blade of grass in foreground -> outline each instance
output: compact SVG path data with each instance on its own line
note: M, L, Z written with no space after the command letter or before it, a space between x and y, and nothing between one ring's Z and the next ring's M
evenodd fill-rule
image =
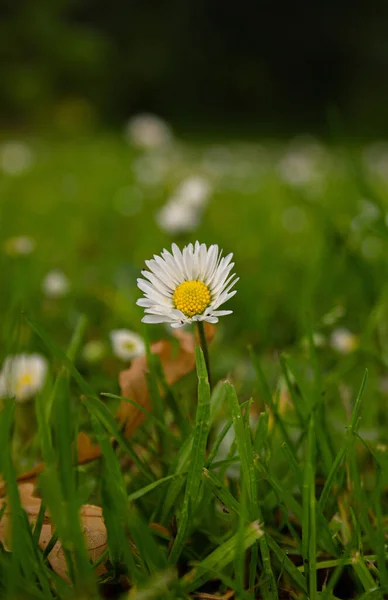
M256 472L250 430L245 424L241 412L241 407L239 403L235 389L229 382L226 386L226 393L230 404L236 438L236 442L241 462L241 467L243 479L243 483L247 489L247 495L250 517L258 520L262 523L262 516L258 498ZM263 584L263 590L266 595L274 600L278 598L276 581L272 570L268 546L265 534L260 537L260 548L265 576L265 580Z
M128 522L127 518L128 510L127 495L119 463L110 442L105 430L96 417L92 415L91 422L103 455L103 468L101 476L104 520L107 528L109 552L110 558L114 566L118 565L122 560L127 567L132 578L137 582L141 578L140 573L130 549L130 543L128 539Z
M276 405L273 400L272 393L260 363L257 357L254 353L252 348L250 348L250 357L258 379L261 388L261 392L264 398L265 402L270 409L273 415L276 422L277 423L285 441L287 442L288 446L293 447L293 444L279 412Z
M5 571L6 580L4 582L9 598L18 597L27 587L31 587L37 577L42 591L42 598L50 599L53 597L50 590L50 585L40 552L36 548L32 532L25 512L22 506L16 479L16 473L11 458L10 441L14 412L14 402L8 399L0 415L1 466L0 470L6 483L7 495L7 500L12 517L11 544L12 549L10 568Z
M196 566L193 570L183 577L182 582L183 591L187 594L193 592L211 578L213 577L214 571L220 571L229 564L233 562L235 556L238 534L236 534L221 545ZM256 520L247 526L243 532L242 541L242 549L245 551L264 536L264 533Z
M308 429L307 450L306 464L303 485L303 502L302 525L302 551L304 563L307 568L309 596L309 600L317 600L317 594L316 555L316 525L315 472L315 457L316 439L314 415L312 414L310 418Z
M209 431L210 411L210 387L207 375L204 357L201 349L198 345L196 348L196 356L198 383L198 402L195 425L191 460L188 472L184 498L178 526L178 533L173 545L169 558L170 564L174 564L178 559L184 547L189 532L190 522L190 518L193 514L197 505L202 476L202 471L205 461L205 454L208 435Z
M170 568L168 569L157 573L152 577L151 577L145 586L140 588L135 587L129 592L128 600L145 600L168 599L170 596L168 591L169 587L173 585L177 579L177 573L175 569ZM176 598L176 594L172 592L171 598Z
M100 395L105 397L127 402L127 403L131 404L136 408L145 414L150 421L151 421L164 432L164 434L170 438L174 443L178 447L180 447L180 442L178 438L174 434L166 425L145 408L132 399L125 398L121 396L112 393L102 392Z
M349 445L356 431L356 427L358 422L363 394L366 386L368 375L368 370L366 370L362 381L352 413L348 430L343 443L333 463L327 478L319 500L320 511L323 511L327 501L338 470L345 457Z

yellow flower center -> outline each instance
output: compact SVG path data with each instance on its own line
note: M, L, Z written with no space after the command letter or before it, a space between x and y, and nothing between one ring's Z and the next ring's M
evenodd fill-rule
M211 301L211 295L208 287L202 281L191 280L193 281L185 281L178 286L174 292L173 299L176 309L180 310L185 316L190 317L201 314L209 305Z
M31 374L30 373L26 373L20 377L19 378L16 385L17 393L20 393L23 389L23 388L32 384L33 382L33 378Z

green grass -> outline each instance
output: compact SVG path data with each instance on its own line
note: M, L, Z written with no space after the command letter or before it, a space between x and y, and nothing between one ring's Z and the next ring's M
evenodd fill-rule
M362 149L343 145L324 149L315 180L294 186L279 175L279 162L287 148L279 143L233 144L222 148L187 142L162 158L167 166L159 180L146 183L138 174L152 168L152 160L134 152L116 135L100 135L90 139L64 140L30 139L35 163L21 175L0 174L0 360L19 352L42 352L50 366L46 385L31 403L2 402L0 417L0 467L8 492L7 506L12 512L12 544L0 550L0 599L100 598L167 599L235 597L243 600L385 598L388 593L387 547L388 423L386 406L388 394L387 180L364 167ZM158 360L149 352L149 342L172 336L164 326L142 326L136 282L145 260L175 241L181 245L197 240L218 244L235 257L238 294L229 302L234 314L220 319L210 351L213 390L209 385L203 352L197 347L196 370L169 387ZM140 406L145 420L128 439L113 416L121 399L117 374L128 365L112 354L109 331L126 327L146 337L150 410ZM207 175L215 191L196 232L172 237L159 229L153 216L179 182L190 173ZM54 524L52 541L44 552L36 544L45 521L43 507L30 527L20 501L16 477L43 459L46 467L36 486ZM85 548L78 514L82 504L101 505L108 536L107 552L100 559L106 570L97 576ZM58 268L66 272L72 288L64 298L48 299L40 286L47 271ZM73 441L82 430L101 446L101 458L77 467ZM46 556L59 538L69 574L67 581L52 571ZM340 326L356 334L359 343L342 354L332 346L331 335ZM18 235L31 235L37 246L29 256L12 256L7 240ZM102 356L88 361L84 346L93 339L103 343ZM323 336L323 343L316 343L316 334Z

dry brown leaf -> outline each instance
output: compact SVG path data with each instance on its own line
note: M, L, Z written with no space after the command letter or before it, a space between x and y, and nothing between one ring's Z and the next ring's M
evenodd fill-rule
M151 352L159 356L165 375L167 383L171 385L179 380L195 368L195 350L196 342L192 334L178 330L174 334L180 345L178 354L176 352L173 343L167 340L161 340L151 345ZM147 410L151 410L151 405L146 378L147 368L147 357L143 355L134 359L129 369L122 371L119 376L119 381L121 389L121 395L126 398L131 399ZM129 402L122 401L116 414L117 418L121 424L125 426L125 435L129 437L145 418L144 413ZM205 323L205 331L208 342L214 337L215 329L213 325Z
M101 507L90 505L82 505L80 512L80 518L84 536L86 548L91 562L96 562L101 556L107 548L107 533L102 513ZM28 516L29 521L32 525L37 518L41 505L41 500L33 495L34 487L33 483L21 483L19 486L19 492L22 505ZM64 579L68 580L66 561L61 543L58 541L53 548L48 556L48 559L53 570ZM0 540L6 549L10 550L10 531L11 515L7 506L0 522ZM49 514L46 512L38 544L42 551L45 549L51 539L54 529ZM96 570L96 574L101 574L106 570L102 563ZM6 500L0 500L0 509Z

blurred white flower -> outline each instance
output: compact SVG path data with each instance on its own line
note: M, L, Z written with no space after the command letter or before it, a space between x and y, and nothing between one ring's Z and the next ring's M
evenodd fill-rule
M67 294L70 288L70 283L68 279L64 273L58 270L53 270L48 273L43 280L42 284L42 288L46 296L52 298L58 298L63 296Z
M156 115L144 113L135 116L130 119L125 129L125 137L128 143L142 149L153 149L170 144L173 138L172 132L168 124L162 119Z
M159 211L156 216L157 223L162 230L172 235L186 232L190 232L194 230L198 227L200 220L200 215L197 209L187 206L173 198L166 203Z
M202 176L194 175L183 180L168 201L159 211L156 216L156 220L160 228L170 234L175 234L193 231L197 228L200 222L204 206L208 203L212 188L210 182Z
M18 175L29 169L33 162L33 153L26 143L18 141L7 141L0 148L0 168L6 173L12 175Z
M7 357L0 373L0 398L13 397L20 402L24 402L28 400L41 390L44 384L47 374L47 362L45 358L38 354L22 354Z
M128 330L122 329L118 330L115 330L110 333L110 337L114 354L119 358L125 361L130 360L137 356L145 353L145 345L143 339L137 334Z
M330 343L333 348L337 351L342 354L347 354L352 352L358 348L359 344L359 337L351 332L345 328L338 328L331 333L330 339Z
M34 239L28 236L17 236L6 239L4 243L4 248L5 252L11 256L23 255L27 255L31 254L34 250L36 245Z
M278 164L278 170L281 177L286 183L296 186L303 186L308 184L315 183L320 180L324 172L325 154L324 150L317 142L311 141L302 141L296 140L290 144L289 148L283 155Z
M180 201L184 206L195 208L202 208L209 200L212 191L212 187L209 181L205 178L199 175L193 175L188 177L180 183L174 194L175 200Z
M90 363L95 363L100 361L104 357L106 349L104 343L100 340L89 340L85 345L82 352L82 355L85 360Z

